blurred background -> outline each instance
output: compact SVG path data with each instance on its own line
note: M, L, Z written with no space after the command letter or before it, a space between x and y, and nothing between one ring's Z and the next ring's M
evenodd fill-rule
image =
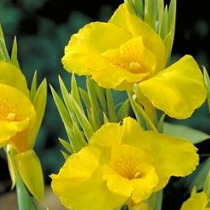
M35 70L37 70L39 83L45 76L49 84L53 86L59 93L58 78L60 74L68 88L70 81L70 76L63 68L61 64L61 58L64 52L64 47L68 42L71 35L76 32L83 26L92 21L107 21L111 16L113 12L124 0L75 0L71 5L71 1L63 0L0 0L0 22L2 26L9 51L15 35L17 37L18 47L18 56L21 67L28 80L29 86ZM201 66L204 65L209 69L210 55L210 48L207 40L210 40L209 28L210 26L210 18L208 1L204 0L197 1L187 0L183 1L177 0L177 18L176 29L172 60L176 60L185 54L189 54L193 55ZM64 160L60 152L61 147L57 137L66 138L66 134L54 103L49 88L48 93L48 100L45 117L38 137L35 149L39 156L43 167L46 185L50 183L49 175L52 173L57 173ZM206 104L205 104L196 112L191 119L179 122L199 129L210 134L210 119ZM3 183L0 188L0 195L10 190L11 185L7 165L3 155L1 153L0 160L0 183ZM201 144L200 149L200 153L209 153L210 149L206 146L206 142Z

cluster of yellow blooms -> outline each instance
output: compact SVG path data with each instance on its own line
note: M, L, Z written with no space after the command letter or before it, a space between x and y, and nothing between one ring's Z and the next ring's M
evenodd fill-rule
M69 157L57 175L52 175L52 188L63 204L69 209L82 210L88 209L101 210L119 209L125 204L131 209L153 209L149 199L152 194L164 188L168 182L171 176L186 176L193 172L198 164L198 158L197 149L190 141L149 130L144 130L135 119L128 117L119 123L107 123L101 126L92 136L89 140L88 145ZM108 22L96 22L88 24L80 30L77 34L73 35L65 49L65 54L62 60L64 67L67 71L81 75L89 75L98 85L108 89L132 91L133 87L137 86L140 92L140 100L145 99L149 105L162 111L171 117L179 119L184 119L191 116L195 109L201 106L206 98L206 90L203 81L203 77L198 65L191 55L186 55L170 66L166 67L169 56L168 42L161 37L150 25L133 13L128 4L124 2L115 12ZM184 205L181 209L193 209L193 198ZM207 203L204 193L195 196ZM196 209L202 209L198 203Z
M58 174L51 175L52 181L51 185L54 192L60 199L63 205L69 209L76 210L119 210L124 204L131 210L157 210L161 202L158 198L158 194L162 193L162 190L168 183L171 176L184 177L192 173L199 164L199 156L196 148L190 140L163 133L163 118L158 119L156 112L158 110L172 118L185 119L191 116L195 110L203 104L207 96L207 90L205 86L203 75L197 63L192 56L186 55L173 64L168 66L173 41L175 8L175 1L172 0L168 13L162 11L163 1L157 1L159 14L154 19L139 11L134 1L129 0L119 6L108 22L95 22L85 25L78 33L73 35L65 49L65 54L62 60L63 65L66 70L74 74L89 76L99 87L128 92L131 105L136 115L136 120L128 115L121 120L112 121L104 115L104 122L97 126L92 122L80 117L79 109L75 104L78 98L73 98L62 89L67 103L76 107L76 118L80 119L82 126L74 127L72 136L78 135L82 142L80 148L71 138L69 148L73 154L65 156L66 160ZM35 140L43 115L46 98L46 85L45 81L35 90L27 88L26 80L18 66L8 61L0 61L0 146L6 149L13 182L20 177L34 197L41 201L43 194L43 184L41 168L38 159L33 150ZM182 205L181 210L206 210L210 209L208 192L203 191L198 193L192 192L191 197ZM68 116L60 112L64 123L67 123ZM81 127L87 127L88 133L84 128L84 133L78 134ZM65 110L59 103L58 110ZM53 92L54 98L58 100L58 96ZM164 22L164 17L168 19ZM145 1L149 5L149 1Z

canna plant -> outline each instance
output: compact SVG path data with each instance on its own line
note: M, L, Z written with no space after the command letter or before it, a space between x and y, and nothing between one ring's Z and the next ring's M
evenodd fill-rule
M207 70L203 66L203 73L192 55L185 55L171 65L171 57L175 32L176 12L176 0L171 0L170 5L165 5L163 0L125 0L116 10L107 22L94 22L87 24L71 37L66 47L61 61L65 70L71 74L70 91L60 76L58 78L61 91L60 97L55 88L50 86L52 95L65 129L68 140L59 139L64 149L62 153L65 162L57 174L51 174L51 186L53 191L65 208L73 210L118 210L122 209L137 210L162 210L165 196L164 189L169 185L171 177L176 177L176 185L183 184L186 188L189 198L181 204L179 210L210 210L209 200L210 196L209 177L210 157L201 163L197 144L209 139L210 135L184 125L176 125L166 122L165 117L179 120L191 117L195 110L201 107L206 100L210 108L210 81ZM17 59L17 44L14 38L11 57L8 53L1 27L0 30L0 148L5 150L12 182L12 188L16 187L17 193L19 210L39 210L34 199L42 203L44 196L44 182L41 164L34 148L37 136L44 115L47 97L47 83L45 79L37 86L37 75L35 71L30 89ZM78 86L77 79L80 75L84 78L85 87ZM115 96L123 93L124 98L120 101L116 101Z

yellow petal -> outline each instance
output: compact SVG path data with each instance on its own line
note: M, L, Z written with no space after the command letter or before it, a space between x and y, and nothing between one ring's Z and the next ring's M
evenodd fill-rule
M122 174L117 173L117 171L110 167L106 166L103 171L103 178L107 181L107 185L110 190L118 194L126 197L130 199L133 204L136 204L146 199L150 196L158 182L158 178L154 168L150 165L146 164L143 164L139 166L139 171L141 171L141 173L137 174L136 172L136 177L130 178L130 179L125 176L120 175ZM124 165L125 169L128 165ZM129 170L129 167L126 169Z
M180 119L184 119L191 116L194 111L203 104L206 98L206 90L204 86L202 74L195 60L191 56L187 55L181 59L174 64L169 67L153 77L140 83L139 86L144 95L148 98L155 107L163 111L168 115L172 117Z
M3 144L7 143L9 139L13 137L18 133L33 125L35 118L35 112L34 108L32 104L25 94L20 91L19 90L7 85L0 84L0 124L1 128L0 141L0 146Z
M58 175L51 175L52 181L51 185L54 192L60 199L63 205L69 209L82 210L90 209L95 210L102 210L113 209L119 207L123 203L124 203L126 198L118 195L108 190L106 183L102 178L101 174L101 170L99 161L103 157L98 149L90 147L85 147L76 154L71 155L67 160L64 165L59 171Z
M65 163L57 175L52 175L52 187L54 192L60 199L64 206L71 209L80 210L90 209L99 210L113 209L119 207L125 203L134 205L148 198L154 192L164 187L172 176L185 176L189 174L194 170L198 163L198 156L195 148L192 143L186 140L169 136L165 134L161 134L151 131L144 131L134 119L127 117L121 124L113 123L108 123L102 126L92 137L89 142L88 146L84 147L77 153L70 156ZM93 201L97 200L97 204Z
M131 33L132 37L141 36L142 36L145 47L152 52L155 56L158 62L157 61L156 71L162 70L165 66L167 61L164 43L160 37L147 23L142 20L136 15L130 12L125 2L118 7L118 8L113 15L109 21L109 22L114 24L126 30L130 33Z
M124 4L118 8L118 9L108 23L96 22L87 25L76 34L72 36L69 43L65 49L65 54L62 60L65 69L80 75L91 75L94 80L101 86L107 88L111 88L119 90L131 89L134 83L138 83L144 79L150 77L164 68L166 63L166 59L164 43L159 36L149 25L145 23L138 17L129 13L125 4Z
M206 194L203 192L199 192L201 193L198 193L189 198L188 200L184 202L180 210L210 210L210 209L208 206L207 208L208 200Z
M155 191L160 189L164 187L167 183L171 176L186 176L193 172L198 164L199 158L197 153L197 148L189 141L181 138L169 136L169 135L157 133L152 131L143 131L137 122L131 118L126 118L123 123L123 130L122 143L136 147L141 149L149 154L154 160L153 165L155 168L159 181L155 189Z
M141 174L139 174L139 177L141 178L137 178L132 180L133 190L131 198L132 202L132 203L136 204L146 199L151 195L158 183L159 179L155 169L152 165L147 164L143 164L138 167L141 167Z
M24 183L35 198L40 201L43 201L44 197L44 183L41 165L39 159L36 154L33 150L28 150L27 152L19 153L15 156L15 158L17 166L18 171Z
M105 61L100 54L110 49L118 48L121 44L126 42L130 38L130 34L124 30L112 24L97 22L87 24L84 28L80 29L78 33L73 35L70 40L68 44L65 48L65 56L61 59L65 69L70 72L73 72L80 75L90 75L94 71L99 69L103 66ZM113 36L114 33L114 38Z
M12 138L19 133L24 130L29 126L29 118L23 120L22 121L16 122L0 121L1 132L0 133L0 147L5 146L8 142L9 144L10 139Z
M0 83L3 84L11 86L15 88L16 88L22 92L27 95L29 94L29 91L27 87L27 82L25 78L20 69L19 69L14 65L10 63L6 62L0 61Z
M133 38L128 41L120 46L116 49L107 50L102 56L106 59L104 63L101 68L94 72L92 74L93 79L101 86L108 88L112 88L120 90L132 88L134 83L142 82L142 80L152 76L155 71L156 67L156 59L152 52L147 49L144 44L141 35L140 37Z
M113 192L125 197L126 198L127 198L126 200L130 197L133 190L133 187L131 183L128 178L125 177L119 174L111 167L107 165L108 166L104 166L103 171L103 179L107 181L107 186L111 192Z
M157 134L153 132L148 132L145 138L150 139L147 141L152 141L150 146L152 149L151 154L152 152L154 157L155 161L154 165L159 178L159 183L156 188L158 190L162 188L166 185L168 181L171 176L184 177L192 173L196 168L199 162L199 157L197 153L197 149L190 141L183 139L170 136L163 134Z
M114 144L120 144L121 140L120 126L116 123L106 123L108 124L104 124L98 131L94 133L89 142L90 145L99 147L106 148L110 147Z

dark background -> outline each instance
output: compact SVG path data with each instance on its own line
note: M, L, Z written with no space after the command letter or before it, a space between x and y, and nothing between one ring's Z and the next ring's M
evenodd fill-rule
M75 1L59 0L0 0L0 19L9 51L10 51L14 36L17 36L18 46L18 56L21 67L28 80L29 86L35 70L37 70L39 82L45 77L52 86L59 92L57 75L61 75L64 80L66 85L69 86L70 76L62 67L60 60L63 55L64 47L68 42L70 36L85 24L94 21L105 21L109 19L114 11L124 0L77 0ZM177 15L176 30L172 57L173 61L186 54L194 55L200 66L205 65L209 70L210 53L209 42L210 38L209 29L210 25L209 4L207 0L194 1L192 0L177 0ZM64 161L60 152L61 147L58 140L58 137L66 138L63 126L49 90L47 108L42 127L39 133L35 149L39 156L43 166L46 184L50 183L48 175L52 173L56 173ZM210 134L209 125L210 127L209 116L206 103L190 119L178 122L200 129ZM0 189L0 193L10 190L10 181L6 161L3 152L0 152L0 183L4 183ZM165 203L166 208L168 202L171 210L178 209L174 202L174 196L181 196L178 191L171 195L168 189L168 199ZM209 153L208 143L204 143L198 146L200 153Z

